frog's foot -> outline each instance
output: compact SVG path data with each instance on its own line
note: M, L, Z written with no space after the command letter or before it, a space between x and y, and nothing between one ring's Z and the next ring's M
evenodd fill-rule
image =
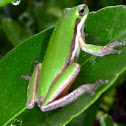
M101 51L102 51L104 55L112 53L115 53L120 54L121 52L121 50L118 50L112 49L117 46L122 46L126 45L126 42L114 42L112 43L111 43L107 45L102 47Z
M102 56L107 55L113 53L121 54L120 53L122 52L119 50L115 50L114 47L118 46L122 46L126 45L126 42L117 42L117 41L106 45L104 46L98 46L90 44L86 44L81 36L79 39L80 47L82 50L88 53L98 56Z
M35 101L39 107L40 107L44 100L44 97L40 96L39 95L38 99L35 100Z
M38 63L38 61L34 61L34 68Z
M110 80L103 80L105 81L101 80L96 81L94 84L89 84L83 85L83 89L84 87L86 92L91 94L94 95L95 94L94 91L95 88L101 85L107 84L109 81Z
M26 80L30 80L31 77L28 75L24 76L26 75L21 75L21 78Z
M31 77L30 75L21 75L21 78L29 81ZM34 64L34 68L38 63L38 61L35 61Z

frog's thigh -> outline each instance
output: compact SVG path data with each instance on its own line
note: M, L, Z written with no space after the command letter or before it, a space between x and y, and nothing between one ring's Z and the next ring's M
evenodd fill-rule
M70 77L66 78L66 80L64 82L66 82L66 84L64 83L63 86L65 86L65 89L62 90L61 92L60 95L58 95L57 99L60 98L68 94L68 91L72 85L75 80L80 70L80 65L76 63L74 63L75 66L75 69L73 73L69 75ZM63 75L65 75L66 74L66 71L63 74L61 79L63 78ZM70 68L67 68L70 69ZM65 86L66 85L66 86Z
M76 63L73 63L68 66L67 67L58 78L55 82L55 83L51 85L50 89L47 94L47 95L44 100L41 106L41 107L46 105L50 103L50 102L54 102L55 100L60 98L66 95L67 94L70 87L73 83L77 76L80 70L80 65Z
M36 87L37 89L38 79L41 71L42 65L41 63L40 63L36 65L32 74L31 78L30 78L27 90L27 104L26 104L28 109L30 109L34 107L35 101Z

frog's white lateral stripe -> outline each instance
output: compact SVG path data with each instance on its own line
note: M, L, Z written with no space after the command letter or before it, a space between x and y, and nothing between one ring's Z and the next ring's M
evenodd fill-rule
M84 15L77 27L77 37L79 38L82 34L83 33L84 33L83 29L84 31L84 26L86 25L84 25L88 15L87 13L86 15Z
M82 37L80 36L84 34L84 30L83 32L84 28L84 25L87 17L87 13L81 20L78 24L77 27L77 32L75 40L75 47L73 53L72 51L71 61L73 61L75 57L78 57L80 53L79 41L79 37Z
M66 79L59 89L58 91L57 89L57 91L53 96L51 100L50 99L49 103L57 98L62 92L69 84L74 78L75 77L76 77L80 70L80 65L76 63L74 63L75 65L75 70L71 76ZM64 72L65 72L65 71L64 70Z

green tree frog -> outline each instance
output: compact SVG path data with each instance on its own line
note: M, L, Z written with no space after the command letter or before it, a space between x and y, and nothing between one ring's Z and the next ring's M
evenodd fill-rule
M69 89L73 83L77 76L80 70L80 66L77 62L78 56L79 58L80 49L84 51L93 55L99 56L103 56L112 53L120 53L120 51L118 50L112 49L114 48L112 47L125 45L125 42L114 42L104 46L97 46L90 44L86 44L85 41L85 37L84 30L85 22L87 18L89 11L87 5L83 4L72 8L67 8L65 9L63 14L58 21L54 30L52 34L44 57L43 63L38 63L35 67L32 75L29 79L28 89L27 96L27 108L32 109L35 103L36 102L42 111L47 111L55 109L63 106L68 104L76 99L85 92L89 92L90 93L99 85L107 83L106 81L98 81L93 84L86 84L82 85L76 89L69 93L68 92ZM22 77L27 78L27 75Z

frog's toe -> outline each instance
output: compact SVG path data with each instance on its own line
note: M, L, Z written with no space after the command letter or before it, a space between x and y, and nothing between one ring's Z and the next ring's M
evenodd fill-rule
M105 46L109 47L107 48L112 48L118 46L122 46L126 45L126 42L120 42L116 41L116 42L111 43Z
M31 100L30 101L26 103L26 105L28 109L32 109L33 108L35 104L33 99Z

